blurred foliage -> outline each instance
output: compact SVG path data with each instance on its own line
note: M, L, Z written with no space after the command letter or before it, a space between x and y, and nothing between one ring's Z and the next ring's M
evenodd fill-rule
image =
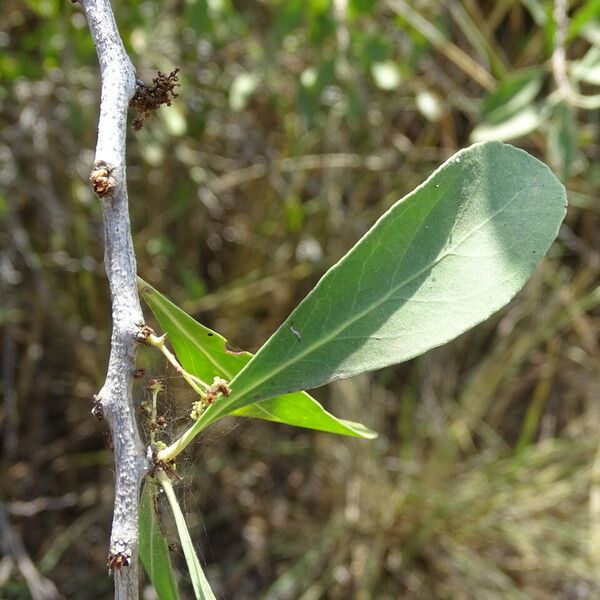
M415 187L442 160L474 139L500 135L550 163L569 188L570 210L559 241L527 287L504 312L448 346L401 367L334 385L318 394L332 410L384 433L376 443L352 441L260 423L216 430L191 456L185 503L215 589L223 598L597 598L600 594L599 413L600 243L600 123L597 111L564 99L551 72L555 29L550 1L263 0L257 3L228 0L122 0L115 4L117 20L140 78L150 83L156 72L181 68L180 96L169 109L159 109L129 141L129 191L140 275L211 327L248 350L256 350L329 266L399 197ZM110 313L104 272L101 213L87 182L95 141L99 85L96 57L80 7L64 0L2 0L0 13L0 322L2 342L1 469L0 499L40 574L50 578L67 598L110 598L112 585L104 571L112 496L111 456L104 432L90 416L91 398L102 382L108 349ZM568 73L573 90L591 106L599 93L600 3L571 1L567 43ZM29 598L27 586L5 559L0 586L2 598ZM190 402L175 390L171 394L174 428ZM148 363L148 376L170 373Z

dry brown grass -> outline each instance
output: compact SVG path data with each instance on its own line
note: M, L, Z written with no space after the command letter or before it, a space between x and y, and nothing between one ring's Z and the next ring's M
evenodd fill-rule
M453 343L401 367L334 386L325 393L328 406L338 415L363 422L382 433L373 444L258 423L214 430L189 458L183 497L217 591L225 598L308 599L478 598L594 598L599 596L600 481L599 438L599 275L598 121L592 112L576 112L579 146L568 186L570 209L559 240L530 283L506 310ZM521 2L421 2L410 12L404 2L381 2L349 28L391 42L390 57L400 66L403 84L393 92L377 89L361 57L348 52L322 101L299 95L301 73L312 64L325 77L343 31L317 36L319 18L303 15L293 33L281 34L284 9L266 1L226 10L203 31L196 3L123 2L117 12L141 77L181 66L180 98L149 121L130 144L129 173L140 275L241 347L256 350L330 264L341 256L389 204L411 189L456 148L466 145L488 87L517 69L548 64L546 34ZM103 566L112 490L111 455L88 409L104 372L109 326L99 212L86 182L94 139L97 84L92 49L72 7L48 4L52 18L16 3L7 3L0 20L10 39L0 56L5 82L0 93L0 253L2 350L2 500L36 565L70 598L111 597ZM261 82L243 110L235 113L228 104L232 82L242 73L258 73ZM514 142L547 161L554 161L544 127ZM443 115L432 123L417 109L417 96L425 89L438 99ZM0 593L7 598L27 598L28 591L13 571ZM581 36L568 49L571 60L582 55L589 45ZM22 77L7 77L15 60ZM539 99L553 92L548 78ZM431 25L446 37L432 40ZM35 502L27 514L19 503Z

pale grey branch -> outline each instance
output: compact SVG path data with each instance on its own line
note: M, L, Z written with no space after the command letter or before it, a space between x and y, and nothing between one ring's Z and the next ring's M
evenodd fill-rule
M108 561L115 578L115 598L122 600L138 599L138 508L140 483L149 466L138 431L132 397L132 379L136 346L135 335L143 319L136 286L136 265L129 218L126 181L125 144L127 129L127 113L129 102L135 91L135 72L121 40L109 0L80 0L96 47L101 70L102 84L100 112L95 160L90 180L101 201L105 234L105 265L111 293L113 326L109 362L105 383L99 393L95 414L101 412L106 419L111 430L115 459L115 503Z

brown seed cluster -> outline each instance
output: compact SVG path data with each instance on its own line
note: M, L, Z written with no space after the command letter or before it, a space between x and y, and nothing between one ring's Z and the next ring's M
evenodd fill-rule
M201 395L200 399L192 404L192 409L189 416L194 420L198 420L205 410L218 399L220 393L224 396L230 396L231 390L227 382L219 377L215 377L212 385L208 387L206 391Z
M175 92L175 87L179 87L178 80L178 75L179 69L177 68L167 75L159 71L154 79L152 85L148 85L138 79L137 84L136 91L130 102L130 106L136 110L139 115L133 120L132 127L134 131L139 131L143 126L144 120L150 116L151 112L157 110L162 104L170 106L174 98L178 96Z

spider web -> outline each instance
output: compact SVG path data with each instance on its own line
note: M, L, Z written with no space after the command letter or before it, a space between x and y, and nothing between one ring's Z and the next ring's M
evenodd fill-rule
M244 433L252 427L253 419L227 417L220 420L199 435L176 459L176 470L181 480L173 480L173 485L197 554L203 566L220 561L211 543L206 524L204 506L217 504L219 491L218 478L218 466L223 463L223 458L232 455L232 448ZM153 348L142 348L138 354L137 365L141 376L134 381L134 400L138 415L138 420L143 443L147 446L151 444L151 414L148 408L153 403L149 385L153 379L159 380L164 388L157 396L157 422L162 416L165 425L155 430L155 439L169 445L194 423L189 414L198 396L178 373ZM175 526L167 503L161 489L156 503L162 530L173 549L172 558L176 576L183 588L192 588ZM200 487L202 494L195 493Z

